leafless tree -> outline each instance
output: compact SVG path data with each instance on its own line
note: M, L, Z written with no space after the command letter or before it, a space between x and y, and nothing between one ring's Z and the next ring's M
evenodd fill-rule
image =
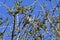
M11 37L11 40L28 40L30 36L32 38L32 40L44 40L45 38L44 37L46 34L50 35L50 38L47 38L46 40L58 40L59 37L60 37L60 1L57 1L57 0L54 1L56 2L56 6L53 6L52 3L53 0L46 0L46 2L43 2L43 5L39 2L39 0L34 0L34 2L32 4L23 6L21 5L23 1L23 0L14 0L14 5L13 8L8 7L7 5L5 4L6 0L4 0L4 2L0 2L0 5L6 8L7 12L12 18L11 18L13 21L12 22L9 21L9 18L7 17L3 20L3 18L0 17L0 24L2 26L3 29L2 29L2 32L0 32L0 38L1 40L4 40L3 36L4 37L4 33L5 33L8 27L8 26L12 28L11 31L5 34L8 34L9 37ZM41 8L41 10L36 10L37 13L39 15L36 17L36 15L33 16L32 14L34 12L34 10L37 4L39 6L39 8ZM48 5L47 5L47 2L50 2L50 7L51 7L51 10L49 10L46 8ZM42 33L40 32L42 29L44 30L44 33ZM2 26L3 23L6 23L6 26ZM12 24L12 26L9 26L10 24ZM56 35L55 38L54 35ZM57 14L56 16L55 14ZM43 17L43 19L41 19ZM50 29L48 27L50 27ZM52 33L52 34L49 34ZM28 1L26 0L26 1ZM51 15L53 15L51 16ZM50 25L48 26L48 25ZM57 12L57 13L56 12ZM19 17L20 16L20 17ZM22 17L21 16L22 16Z

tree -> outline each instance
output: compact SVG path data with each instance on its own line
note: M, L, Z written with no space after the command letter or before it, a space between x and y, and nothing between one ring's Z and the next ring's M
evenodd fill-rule
M52 0L46 0L46 2L43 2L43 7L39 1L39 0L34 0L34 2L32 4L23 6L21 4L22 4L23 0L14 0L14 5L13 8L8 7L5 3L6 0L5 0L4 3L0 2L0 5L4 6L6 8L7 12L10 15L10 17L13 17L11 18L12 19L12 22L9 21L9 18L7 17L3 20L3 18L0 17L0 26L2 26L4 22L6 24L6 26L2 27L4 29L2 30L3 32L0 32L0 38L1 38L1 40L3 40L4 38L3 39L4 35L9 25L11 25L10 27L13 28L10 30L10 32L7 32L6 34L8 34L9 37L11 37L11 40L28 40L30 36L32 40L58 40L59 37L60 37L60 10L59 10L59 7L60 7L60 1L57 2L56 0L55 1L57 5L55 6L54 7L52 6ZM39 15L36 17L36 15L34 16L32 14L34 12L34 9L35 9L36 5L38 3L39 8L41 8L42 10L36 10L36 12L39 12L39 14L37 13ZM46 2L50 2L51 5L51 10L50 9L48 10L46 7L48 6ZM44 38L47 33L51 37L47 39ZM44 30L44 33L41 33L41 30ZM57 13L54 13L58 11L58 14ZM54 37L55 34L56 36ZM57 14L56 16L55 14ZM52 33L51 35L50 33ZM50 27L50 30L49 27ZM53 15L51 16L51 15ZM21 16L23 16L21 17ZM20 16L20 17L19 16ZM12 25L11 24L12 24Z

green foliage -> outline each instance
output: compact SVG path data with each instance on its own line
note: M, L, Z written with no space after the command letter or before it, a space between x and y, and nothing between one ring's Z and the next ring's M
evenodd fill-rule
M0 22L0 25L4 24L2 23L4 22Z
M30 10L30 9L27 5L25 8L27 11Z
M39 22L39 20L37 19L35 19L34 22Z
M14 7L15 11L16 9L16 15L18 13L22 14L23 12L22 6L21 8L20 6L17 2Z
M3 24L2 19L0 16L0 25L2 25Z
M60 24L60 17L57 22L58 23Z
M0 18L1 21L3 19L1 18Z
M20 9L20 6L16 3L14 7L16 9Z
M5 33L0 33L0 38L2 38L4 34Z

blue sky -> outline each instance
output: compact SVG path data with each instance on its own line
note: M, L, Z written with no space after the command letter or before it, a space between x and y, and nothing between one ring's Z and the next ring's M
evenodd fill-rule
M56 0L52 0L51 4L50 3L49 1L43 0L38 0L38 1L32 14L34 16L35 14L36 18L39 14L40 13L36 10L43 10L38 6L39 2L43 7L44 4L42 3L46 2L46 6L48 6L44 9L46 10L50 10L53 9L51 8L56 6L57 5ZM3 20L7 17L8 17L11 24L12 27L12 18L11 20L12 17L8 14L6 9L4 9L6 8L0 5L0 17L4 18L3 19ZM14 1L12 0L6 0L6 5L10 7L11 8L13 8L14 4ZM33 0L23 0L23 3L21 4L22 6L27 5L29 5L35 1ZM10 40L10 37L6 36L8 34L5 34L4 40L8 40L9 39ZM49 30L50 28L50 26L48 22L46 24L48 28ZM10 31L12 29L8 28L7 29L5 33ZM49 35L48 34L44 37L47 38L48 36L48 39L45 39L46 40L50 39L49 38ZM42 29L41 32L42 33L46 32ZM0 2L2 2L3 4L4 0L0 0ZM55 14L56 16L58 12L56 10ZM41 21L42 21L44 17L41 17ZM31 36L30 38L29 36L29 40L32 40ZM53 12L51 11L51 15L50 15L51 17ZM0 26L0 32L2 30ZM4 24L1 26L6 25L6 23ZM60 0L57 0L57 2L60 1ZM51 5L52 5L52 7L51 7ZM41 13L42 13L42 12L41 11ZM60 39L59 38L59 40L60 40Z

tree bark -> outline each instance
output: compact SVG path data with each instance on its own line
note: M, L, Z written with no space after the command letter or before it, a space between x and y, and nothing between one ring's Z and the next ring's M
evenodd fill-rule
M15 21L16 15L13 16L14 18L13 22L14 20L13 26L12 35L11 40L13 40L14 36L15 25Z

